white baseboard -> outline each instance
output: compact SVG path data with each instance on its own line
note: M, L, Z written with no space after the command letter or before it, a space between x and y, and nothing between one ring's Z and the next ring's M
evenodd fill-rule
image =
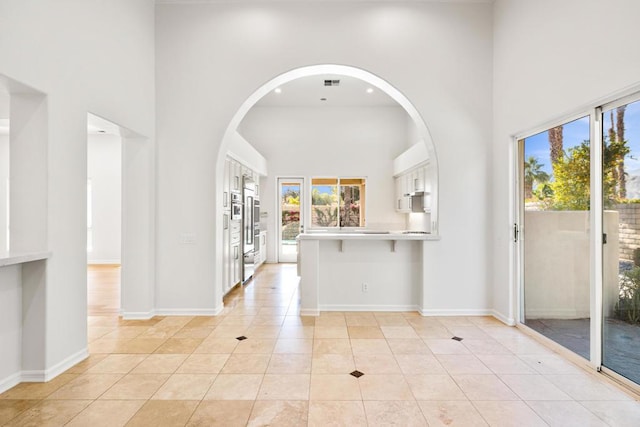
M423 316L493 316L493 311L489 309L418 309L419 313Z
M353 305L331 304L327 304L325 305L320 305L319 311L366 311L389 312L403 312L418 311L418 307L415 305Z
M514 326L517 324L516 323L515 319L507 317L495 310L491 310L491 315L498 320L509 326Z
M33 370L17 372L6 378L0 381L0 394L20 383L25 382L47 382L51 380L86 359L89 355L87 348L85 348L66 358L57 364L46 370Z
M223 308L222 306L212 309L155 309L155 315L162 316L212 316L219 315Z
M150 319L156 315L156 314L153 310L148 312L129 312L121 310L121 317L125 320L146 320Z
M90 265L121 265L121 260L119 259L108 259L106 260L87 260L87 264Z
M319 316L320 312L320 310L314 309L300 309L300 315L303 316Z
M15 386L21 382L21 372L18 372L11 375L4 379L0 380L0 393L3 393L8 390Z

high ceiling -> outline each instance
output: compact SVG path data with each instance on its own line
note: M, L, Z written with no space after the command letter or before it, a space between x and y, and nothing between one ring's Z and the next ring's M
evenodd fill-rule
M239 2L248 3L255 2L259 3L278 2L286 1L294 3L309 3L314 1L319 2L331 2L335 3L342 2L370 3L381 2L402 3L402 2L425 3L486 3L484 4L492 3L496 0L234 0L234 2ZM230 0L155 0L155 4L186 4L209 3L228 3Z
M399 106L396 102L385 93L365 82L359 79L342 75L324 75L320 76L305 77L294 80L285 84L280 87L280 93L272 91L255 104L259 107L323 107L350 106L362 107ZM325 86L325 79L332 81L332 86ZM333 81L339 81L337 85Z

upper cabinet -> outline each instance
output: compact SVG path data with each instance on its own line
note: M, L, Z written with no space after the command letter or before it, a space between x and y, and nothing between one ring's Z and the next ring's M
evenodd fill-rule
M429 181L429 163L424 163L405 172L395 177L396 198L395 203L395 208L397 212L405 213L416 212L430 212L431 208L431 201L430 192L431 184Z

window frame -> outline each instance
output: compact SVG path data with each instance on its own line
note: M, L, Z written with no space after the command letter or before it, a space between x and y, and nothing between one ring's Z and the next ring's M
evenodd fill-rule
M367 224L367 211L366 207L367 193L367 185L368 177L363 175L359 176L351 176L335 175L333 176L321 175L310 176L308 180L307 193L308 195L306 204L307 208L307 222L309 229L318 230L323 230L327 231L344 229L355 230L365 228ZM336 184L338 197L338 217L336 226L319 226L313 223L313 206L312 201L313 199L312 192L314 185L313 180L336 180ZM362 180L362 184L359 184L360 188L360 197L361 209L360 220L361 224L358 226L340 226L340 211L341 207L340 198L340 185L341 180Z

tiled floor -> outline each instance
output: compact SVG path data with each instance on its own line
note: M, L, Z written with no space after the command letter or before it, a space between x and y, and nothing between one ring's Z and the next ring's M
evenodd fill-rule
M0 395L0 424L14 426L184 426L329 426L391 425L406 426L636 426L640 425L640 403L594 374L581 370L517 330L486 317L424 318L415 313L324 313L318 318L297 316L297 282L294 265L264 265L251 285L236 291L226 301L225 314L217 317L159 317L146 321L123 321L114 316L92 316L89 320L90 358L46 384L22 384ZM365 373L359 379L349 374L355 369Z

